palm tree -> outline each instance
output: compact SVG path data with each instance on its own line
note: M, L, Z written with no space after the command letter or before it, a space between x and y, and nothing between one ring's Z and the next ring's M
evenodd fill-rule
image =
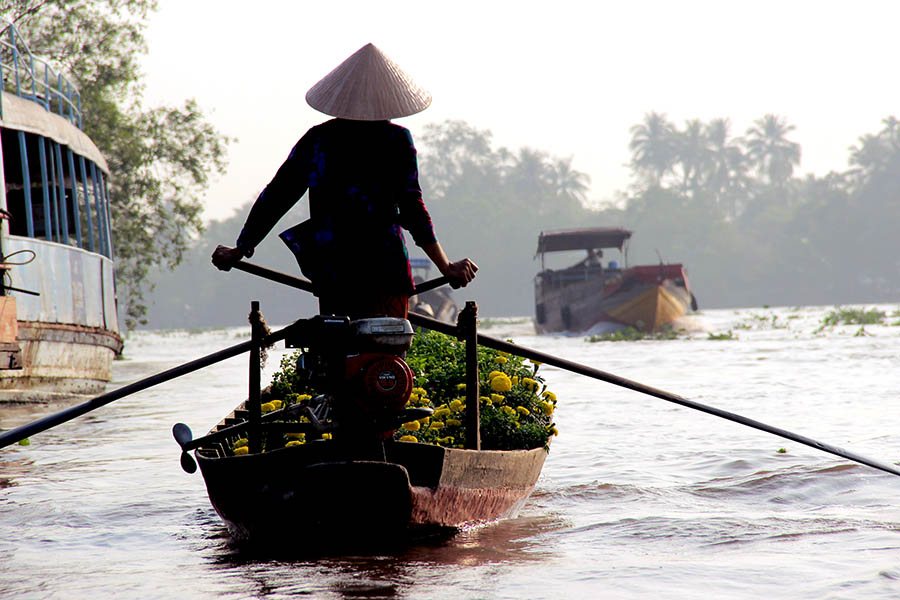
M796 128L787 123L785 119L772 114L768 114L754 122L754 126L748 129L747 133L748 139L747 144L749 157L760 173L766 176L770 185L780 188L789 180L793 173L794 168L799 165L801 156L801 149L799 144L789 141L785 136Z
M572 168L572 156L564 159L558 159L554 165L554 180L557 196L563 200L580 204L586 200L586 195L590 188L590 176L585 173L576 170Z
M716 200L724 209L734 219L737 215L737 203L740 198L745 195L750 183L747 176L748 162L741 147L742 139L730 137L731 121L725 117L711 120L706 129L706 135L709 145L709 170L706 175L706 186L713 194Z
M684 131L677 132L675 138L676 145L675 150L676 160L682 171L682 179L681 184L683 192L695 193L701 186L701 179L705 171L709 170L709 162L710 154L708 140L705 134L704 127L700 120L695 119L686 122Z
M652 112L645 115L644 122L631 128L632 138L629 145L632 155L631 165L638 173L648 177L652 185L659 186L662 178L671 169L676 156L674 128L664 114Z

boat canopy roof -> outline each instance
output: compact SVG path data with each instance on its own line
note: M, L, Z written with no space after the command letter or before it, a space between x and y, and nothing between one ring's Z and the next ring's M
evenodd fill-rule
M538 242L537 253L608 248L617 248L622 251L624 244L632 235L631 231L620 228L581 228L541 232Z

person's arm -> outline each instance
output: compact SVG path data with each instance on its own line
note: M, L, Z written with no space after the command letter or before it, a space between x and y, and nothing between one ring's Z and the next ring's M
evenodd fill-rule
M246 257L252 256L255 248L277 223L303 195L307 189L306 169L304 167L308 162L308 133L295 145L287 159L281 166L272 180L260 194L251 209L241 232L234 247L219 245L212 254L212 262L218 269L226 271L231 269L232 264Z
M478 267L475 263L468 258L465 258L455 262L450 262L447 257L439 242L435 241L421 246L425 252L442 274L448 278L450 284L452 288L464 287L475 278Z

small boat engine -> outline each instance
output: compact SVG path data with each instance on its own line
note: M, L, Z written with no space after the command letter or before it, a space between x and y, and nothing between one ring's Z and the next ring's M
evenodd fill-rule
M411 325L407 319L383 317L362 319L350 322L351 338L356 353L347 357L345 374L349 394L358 409L368 415L374 416L385 413L396 413L402 410L410 398L413 386L414 374L403 358L410 347L414 333Z
M347 317L320 315L309 319L303 340L286 340L288 347L303 347L305 352L298 359L297 369L313 387L332 397L335 418L342 427L374 429L380 432L394 429L398 423L396 417L401 414L411 395L415 376L403 357L411 345L414 332L408 319L384 317L369 318L350 321Z

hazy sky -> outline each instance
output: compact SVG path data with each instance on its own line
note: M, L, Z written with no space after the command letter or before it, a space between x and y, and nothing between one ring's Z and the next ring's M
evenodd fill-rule
M178 103L193 96L221 132L239 140L230 146L228 170L216 177L207 199L206 218L222 218L256 195L269 180L299 137L311 126L328 118L308 107L304 100L307 89L365 43L373 42L434 96L433 105L421 114L398 120L416 136L425 124L454 118L493 132L496 146L538 148L560 157L573 157L573 167L591 175L591 200L605 201L628 185L629 129L649 111L663 112L680 127L686 119L730 117L734 134L741 134L766 112L781 115L797 127L791 138L803 146L800 172L821 174L847 168L848 149L861 134L879 131L882 117L900 114L900 79L896 76L898 1L633 1L599 2L590 0L407 2L346 0L342 2L194 0L161 0L147 32L150 51L144 62L147 101L149 105Z

